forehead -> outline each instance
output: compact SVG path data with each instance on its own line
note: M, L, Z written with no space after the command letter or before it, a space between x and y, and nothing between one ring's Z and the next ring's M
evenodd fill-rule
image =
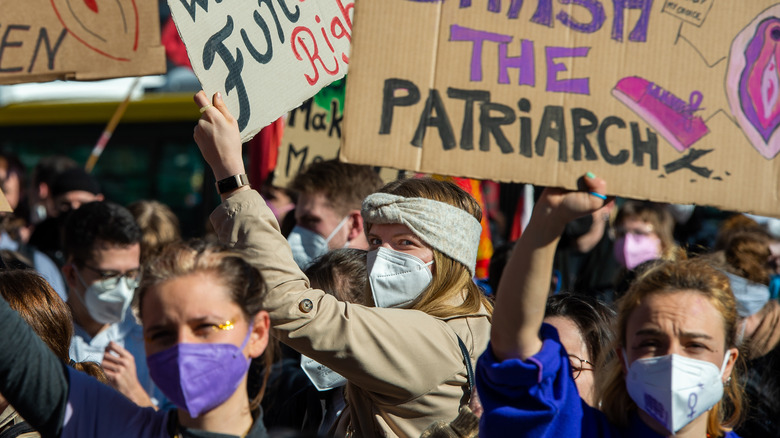
M677 337L684 333L704 333L709 335L717 341L725 342L725 325L723 317L709 299L699 292L691 290L684 290L670 293L654 293L644 297L637 308L632 311L628 318L626 336L630 340L638 331L648 329L657 330L670 337Z
M652 230L652 224L638 216L630 216L623 219L621 226L628 230L632 230L636 229L641 230Z
M401 224L372 224L370 230L369 234L378 236L383 238L387 238L398 235L408 234L420 238L414 232L405 225Z
M576 323L571 318L560 316L553 316L544 318L545 322L555 327L558 332L561 343L569 354L573 354L582 359L589 360L594 360L589 357L588 350L581 332Z
M78 201L83 203L92 201L97 200L97 195L87 191L79 190L74 190L63 193L56 198L58 202L65 202Z
M175 321L184 322L194 319L211 316L220 319L228 320L242 315L240 307L234 303L226 286L216 278L213 273L201 271L168 280L148 289L145 293L141 304L144 317L144 325Z
M325 195L321 192L314 193L300 193L295 212L296 217L311 216L316 216L324 219L338 216L335 207Z
M119 245L110 243L103 240L97 240L94 245L91 252L92 259L88 261L97 269L123 271L137 268L140 263L140 246L138 242L130 245Z

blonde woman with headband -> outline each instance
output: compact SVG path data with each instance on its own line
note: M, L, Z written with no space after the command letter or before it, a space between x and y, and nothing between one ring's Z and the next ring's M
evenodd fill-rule
M211 103L202 91L194 97L203 114L195 131L195 139L218 182L223 202L210 217L221 241L248 250L250 261L261 270L268 291L263 304L270 315L274 334L283 342L347 378L346 397L349 402L335 426L335 436L376 437L418 437L432 422L456 419L460 407L468 403L471 391L470 368L488 343L492 308L472 281L480 232L481 209L471 196L453 184L426 179L395 182L366 198L362 208L370 250L367 258L370 289L368 307L342 302L320 290L312 289L306 276L299 270L273 216L260 195L241 182L244 171L239 130L218 93Z

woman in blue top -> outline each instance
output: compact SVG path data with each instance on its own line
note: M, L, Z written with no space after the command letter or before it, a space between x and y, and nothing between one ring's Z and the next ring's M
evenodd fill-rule
M639 278L619 303L614 360L597 366L597 410L582 402L572 378L568 356L553 327L542 323L555 248L566 223L579 216L591 213L602 206L606 183L590 174L581 180L587 190L578 193L549 188L542 194L527 229L519 241L501 279L489 347L479 360L477 370L477 385L484 409L480 437L509 436L523 430L523 437L659 437L737 437L730 429L740 416L742 403L735 367L739 352L735 345L737 319L735 302L726 276L698 260L660 264Z

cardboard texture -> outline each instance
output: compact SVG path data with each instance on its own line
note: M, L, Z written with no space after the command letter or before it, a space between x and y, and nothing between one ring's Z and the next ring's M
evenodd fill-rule
M304 102L301 106L290 111L285 121L285 127L274 174L273 184L278 187L286 187L298 173L314 162L338 158L341 143L344 101L345 80L339 80L325 87L312 98ZM379 174L383 181L388 182L404 177L403 171L387 168L380 168Z
M352 0L271 0L222 2L218 0L168 0L172 15L187 50L193 69L207 94L221 92L231 112L237 120L243 141L249 140L261 129L288 111L298 106L326 85L344 76L348 67L354 4Z
M107 2L92 0L0 0L0 84L49 81L57 79L90 80L119 77L148 75L166 73L165 49L160 43L160 31L158 5L156 0L118 0Z
M10 205L2 189L0 189L0 212L13 212L13 209Z
M431 173L575 188L577 179L589 170L608 181L610 194L666 202L689 203L780 216L780 163L776 157L780 149L780 3L757 0L734 2L699 0L583 1L523 0L359 0L356 7L353 55L347 89L342 160Z

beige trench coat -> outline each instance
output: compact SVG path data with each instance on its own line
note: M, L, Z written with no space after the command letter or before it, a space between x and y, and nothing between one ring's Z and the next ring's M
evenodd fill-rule
M416 310L373 308L341 302L320 290L310 288L308 280L294 262L288 244L279 231L277 221L256 191L238 192L222 203L210 216L221 242L247 251L250 261L261 270L268 292L264 305L270 315L274 335L283 342L344 376L348 381L346 392L348 405L337 424L336 436L344 436L351 430L354 437L418 437L426 427L438 420L451 421L457 416L467 379L463 357L457 339L458 335L467 347L473 364L486 347L490 336L490 316L485 308L472 315L441 319Z

